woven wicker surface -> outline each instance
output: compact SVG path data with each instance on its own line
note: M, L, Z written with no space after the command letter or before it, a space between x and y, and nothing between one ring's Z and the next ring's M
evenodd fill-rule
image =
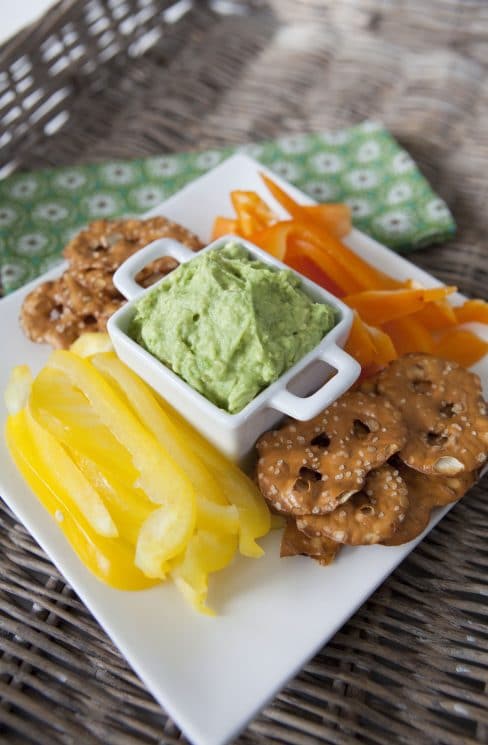
M8 91L24 79L13 100L0 99L4 114L19 105L3 144L2 162L10 168L27 169L257 140L286 132L316 130L351 124L367 117L381 119L415 157L436 189L449 201L460 229L451 244L415 253L412 260L468 294L487 297L488 97L488 5L482 0L397 1L355 0L235 4L230 15L221 15L200 2L174 24L164 2L72 2L64 0L37 27L18 36L0 52L0 85ZM488 485L486 477L441 523L334 638L250 725L237 742L306 745L317 743L488 743L488 579ZM0 625L0 739L10 743L177 743L185 739L153 700L84 607L22 527L4 506L0 511ZM61 50L48 62L40 44L53 35L72 51L72 60ZM41 100L51 102L34 120L24 101L29 92L42 89ZM67 60L49 74L47 68L65 56ZM95 18L98 6L107 28Z

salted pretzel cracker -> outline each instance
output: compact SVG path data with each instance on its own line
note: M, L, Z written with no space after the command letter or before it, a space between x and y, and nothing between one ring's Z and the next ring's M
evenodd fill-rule
M141 220L137 219L109 220L100 220L92 222L87 228L76 235L66 246L63 253L70 263L71 267L87 267L108 269L113 272L130 256L136 251L157 239L168 237L179 241L193 250L198 250L202 245L197 236L182 226L161 216Z
M340 544L326 537L308 536L297 528L296 522L292 519L288 519L282 536L280 552L280 557L287 557L299 555L307 556L316 560L323 565L327 565L333 562L340 548Z
M276 511L293 515L323 514L333 510L362 488L369 471L380 466L404 445L406 440L406 429L401 416L388 400L366 395L358 391L351 391L344 395L314 419L307 422L292 421L280 429L266 433L257 441L258 459L257 472L258 484L265 498Z
M319 537L324 536L342 544L353 545L367 545L379 543L391 537L399 528L407 513L409 505L406 486L398 470L386 463L369 473L363 489L353 494L349 500L328 514L318 515L308 515L297 518L297 527L307 535Z
M437 507L445 506L463 497L476 480L476 472L467 472L454 476L430 476L410 468L403 464L399 458L394 460L397 468L407 487L409 506L406 516L399 528L391 537L383 541L384 545L394 546L409 542L417 537L428 525L432 510Z
M414 353L406 355L394 361L377 375L374 389L379 395L388 398L400 411L408 428L408 438L398 455L410 467L429 475L454 475L479 469L488 458L488 416L478 376L455 363L425 354Z
M20 323L25 333L32 341L45 342L56 348L66 348L84 332L105 331L107 320L126 301L113 284L113 273L125 259L144 245L159 237L173 237L193 249L201 248L202 244L190 231L162 217L143 220L96 221L72 240L64 251L70 262L69 267L59 279L39 285L24 300L20 316ZM135 277L143 287L149 286L178 266L178 261L166 255L152 262Z

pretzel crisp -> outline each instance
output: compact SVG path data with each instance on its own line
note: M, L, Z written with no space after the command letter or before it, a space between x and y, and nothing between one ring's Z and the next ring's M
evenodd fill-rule
M144 220L96 221L76 236L67 246L64 253L71 264L59 279L38 285L25 299L21 310L20 323L27 336L34 342L46 342L57 348L66 348L85 331L105 331L107 319L126 301L112 283L113 273L123 261L146 244L158 238L169 237L176 239L195 250L203 247L197 237L182 227L162 217L157 217ZM163 257L154 261L138 273L136 280L146 288L178 266L178 262L171 257Z
M295 521L289 518L284 530L281 543L280 556L285 557L300 555L308 556L316 560L322 565L327 565L333 562L340 548L340 544L326 537L308 536L297 528Z
M350 545L368 545L378 543L391 537L400 526L407 513L409 503L407 495L407 488L397 469L386 464L368 473L364 488L332 512L322 515L309 515L297 518L297 527L308 536L325 536L339 543Z
M343 503L363 487L367 473L381 465L393 454L402 448L406 440L406 429L401 417L388 400L354 391L347 393L318 416L307 422L292 422L277 430L265 433L256 444L259 455L257 474L260 489L273 508L279 512L295 515L318 515L330 512Z
M408 429L408 439L398 455L407 465L428 475L440 475L453 476L463 472L474 471L480 468L488 457L488 419L486 405L483 400L480 382L477 376L457 364L425 354L409 354L394 361L378 375L375 384L376 393L387 398L400 410Z
M183 243L193 250L198 250L202 245L197 237L182 226L163 217L157 216L146 220L132 219L111 221L107 220L100 220L92 222L87 229L83 230L70 241L64 250L64 255L72 267L92 267L108 269L113 272L134 252L157 239L166 237L175 239Z
M395 458L395 464L407 487L409 503L409 507L405 519L397 531L389 538L383 541L384 545L392 546L399 545L410 541L417 537L428 525L432 510L437 507L445 506L461 498L475 482L477 474L473 472L468 472L453 476L430 476L410 468L401 462L400 458Z

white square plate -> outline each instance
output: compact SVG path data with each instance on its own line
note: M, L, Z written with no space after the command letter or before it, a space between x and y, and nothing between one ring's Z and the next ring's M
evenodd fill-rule
M375 546L343 550L334 564L325 568L303 557L279 559L280 534L276 532L261 542L267 554L261 560L239 559L230 567L211 579L210 603L218 612L217 618L200 617L189 608L171 583L134 594L110 589L93 577L78 559L55 524L19 476L9 456L2 437L0 445L0 494L44 549L152 693L196 745L219 745L231 739L345 622L423 537L405 546L395 548ZM255 190L269 198L258 172L266 169L243 155L233 156L150 212L164 215L195 231L204 241L209 239L214 215L232 213L229 193L233 188ZM18 317L22 301L37 280L0 302L0 338L2 342L2 363L0 369L0 391L4 390L12 366L27 362L36 373L48 358L49 348L28 342L19 328ZM360 255L397 278L412 278L426 285L439 285L436 279L354 229L346 242ZM488 356L474 368L488 393ZM311 203L307 197L277 177L272 176L299 201ZM449 510L438 510L425 534ZM59 275L59 268L42 278ZM7 413L2 405L2 426Z

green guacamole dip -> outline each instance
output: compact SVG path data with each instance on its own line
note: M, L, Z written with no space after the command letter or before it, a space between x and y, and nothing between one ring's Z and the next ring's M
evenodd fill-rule
M229 243L222 248L207 252L178 267L156 288L136 303L136 312L129 329L130 336L208 399L229 413L237 413L260 392L313 348L336 323L335 311L331 306L312 301L301 288L300 280L290 271L276 269L250 257L243 245Z

